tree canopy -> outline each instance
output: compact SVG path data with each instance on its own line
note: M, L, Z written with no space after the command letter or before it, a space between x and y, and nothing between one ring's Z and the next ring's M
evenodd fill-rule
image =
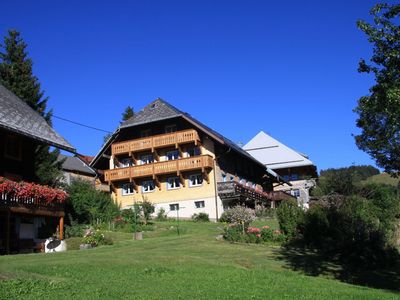
M361 134L355 136L355 140L358 147L369 154L376 162L378 166L394 176L400 175L400 28L399 23L400 5L377 4L370 12L373 17L373 25L361 20L356 24L368 37L369 42L373 44L373 54L368 63L363 59L360 60L358 72L363 73L370 73L374 75L375 79L375 83L370 89L369 95L361 97L358 101L358 105L354 110L358 114L357 125L361 130Z

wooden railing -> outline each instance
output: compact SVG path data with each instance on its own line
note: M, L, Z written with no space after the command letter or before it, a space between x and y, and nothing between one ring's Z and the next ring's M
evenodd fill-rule
M184 171L188 171L202 169L213 168L213 158L209 155L202 155L193 157L174 160L161 162L157 162L148 164L129 167L109 170L104 171L105 180L110 182L111 181L125 180L151 176L155 175L159 175L173 173L178 173Z
M297 199L289 194L285 193L281 191L270 192L266 192L249 187L246 186L234 181L231 182L220 182L217 184L218 188L218 194L222 200L231 199L239 199L245 201L249 200L252 201L276 201L292 199Z
M172 133L157 135L149 137L115 143L112 146L112 155L126 154L132 152L132 153L137 152L148 150L152 150L165 147L172 146L176 146L180 144L189 143L193 142L197 145L200 140L199 136L196 130L192 129L188 130L180 131Z
M59 211L64 211L64 203L60 202L52 201L53 202L48 202L44 199L40 197L23 197L14 195L7 193L0 193L0 207L22 207L30 209L36 209L45 208L46 210Z

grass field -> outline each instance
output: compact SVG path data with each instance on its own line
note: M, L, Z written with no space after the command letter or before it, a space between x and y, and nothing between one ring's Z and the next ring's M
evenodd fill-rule
M400 178L394 178L389 175L390 174L384 173L380 173L382 174L375 175L370 177L363 181L361 182L364 183L381 183L396 186L396 188L399 184L400 180Z
M176 223L172 222L156 223L156 231L145 233L145 239L141 241L133 241L128 233L112 234L116 244L83 251L70 251L63 253L18 255L0 257L0 299L71 299L400 299L399 293L347 284L331 278L327 275L307 276L289 269L285 260L282 256L280 247L271 245L259 245L231 244L214 238L221 232L221 224L184 222L180 222L181 236L176 235Z

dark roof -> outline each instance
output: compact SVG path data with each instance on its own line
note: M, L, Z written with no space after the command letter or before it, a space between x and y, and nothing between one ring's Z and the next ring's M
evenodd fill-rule
M240 154L260 165L265 166L245 151L235 143L199 121L192 117L190 114L183 112L174 106L162 99L158 98L145 107L131 118L124 122L120 126L103 146L102 148L89 165L94 166L101 157L104 152L106 151L121 129L132 127L139 125L178 117L182 117L195 126L208 134L213 138L222 144L223 144Z
M64 163L63 161L62 169L66 171L69 171L83 173L91 175L96 175L95 171L91 168L82 160L78 157L74 156L68 156L61 154L60 154L58 158L58 161L65 159Z
M0 127L19 134L52 146L72 152L76 151L74 147L72 146L52 128L48 124L42 116L41 116L23 101L0 84Z

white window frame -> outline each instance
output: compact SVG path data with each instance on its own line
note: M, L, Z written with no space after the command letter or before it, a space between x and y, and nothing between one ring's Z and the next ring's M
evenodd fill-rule
M174 190L179 189L181 188L181 184L180 179L179 177L170 177L168 178L167 179L167 190ZM178 186L176 186L176 183L178 183Z
M194 202L195 206L196 209L205 208L205 201L203 200L199 201L196 201Z
M165 133L172 133L177 131L177 126L176 124L172 124L170 125L166 125L165 128Z
M128 158L123 158L125 159L121 159L120 162L120 168L123 168L133 166L133 162L132 159ZM125 162L129 161L128 162L128 163Z
M146 155L141 155L140 158L141 165L149 164L154 162L154 156L151 154L144 154ZM151 160L148 158L151 157Z
M201 173L197 173L199 174L193 174L189 176L189 187L199 187L203 185L203 181L204 181L203 177ZM199 180L197 179L201 178L201 183L198 183ZM192 182L194 181L195 183Z
M122 184L121 188L121 192L122 196L126 196L133 195L135 192L133 183L124 183L126 184Z
M155 191L155 184L153 180L144 180L146 181L142 181L142 193L150 193ZM151 187L152 187L152 189L148 189Z
M175 211L179 210L180 206L179 208L179 203L171 203L173 204L169 204L170 210L171 211Z
M165 157L166 157L166 161L175 160L179 159L179 151L177 150L170 150L172 151L167 151ZM169 154L173 154L172 157L172 159L169 158Z
M290 191L292 192L291 193L294 197L299 198L301 195L300 189L294 189Z

